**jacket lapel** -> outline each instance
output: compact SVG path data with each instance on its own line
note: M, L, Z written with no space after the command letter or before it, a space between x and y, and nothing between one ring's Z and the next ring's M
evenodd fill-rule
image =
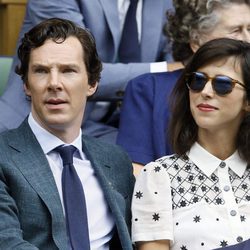
M9 146L14 149L12 158L16 165L27 181L37 193L41 199L47 207L51 215L52 219L52 228L53 238L58 232L58 227L56 230L54 226L59 223L63 225L65 224L63 212L61 203L59 195L55 181L47 160L42 149L37 141L28 124L26 119L25 122L12 134L13 138L10 137ZM61 239L57 241L55 240L59 248L65 248L67 243L66 236ZM63 238L65 239L65 242L61 242ZM64 232L67 232L65 227ZM60 247L59 244L63 244ZM61 230L63 233L63 229Z
M114 169L115 167L113 163L114 162L109 156L104 153L100 153L100 145L99 147L89 139L84 138L83 141L83 150L87 157L91 162L104 193L105 197L114 217L114 219L118 232L119 237L122 245L124 246L128 246L130 241L130 237L128 233L124 228L128 227L124 221L126 202L125 200L128 198L128 194L118 190L118 183L123 180L117 179L116 172Z
M144 63L145 62L149 61L156 57L162 33L162 25L163 16L165 16L164 0L157 0L157 4L155 0L144 0L143 4L142 19L142 34L141 45L142 43L141 52L141 59Z
M102 5L105 15L106 19L112 35L114 43L115 50L113 51L117 51L119 45L120 37L120 25L119 21L118 10L117 1L111 0L99 0Z

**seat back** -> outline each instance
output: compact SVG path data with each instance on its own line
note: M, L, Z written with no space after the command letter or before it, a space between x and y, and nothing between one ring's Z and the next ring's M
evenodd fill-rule
M7 83L11 67L13 59L12 57L4 56L0 56L0 96L2 95L5 87Z

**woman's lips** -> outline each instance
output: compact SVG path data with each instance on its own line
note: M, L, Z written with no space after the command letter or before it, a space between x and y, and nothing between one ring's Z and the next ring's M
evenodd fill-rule
M207 104L202 104L204 103L197 105L197 108L202 111L208 112L211 111L217 110L219 109L214 106Z

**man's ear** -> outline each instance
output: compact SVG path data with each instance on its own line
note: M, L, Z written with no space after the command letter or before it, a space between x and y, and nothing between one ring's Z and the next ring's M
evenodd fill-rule
M88 91L87 96L89 97L93 95L96 91L98 87L98 82L94 83L96 84L92 84L90 85L89 83L88 87Z
M27 83L24 83L23 86L24 91L26 95L27 96L31 96L31 92L30 91Z

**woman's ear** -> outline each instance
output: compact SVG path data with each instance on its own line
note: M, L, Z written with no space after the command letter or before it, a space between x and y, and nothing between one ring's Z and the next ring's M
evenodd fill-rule
M245 107L244 106L244 110L247 112L250 112L250 101L248 100L247 99Z

